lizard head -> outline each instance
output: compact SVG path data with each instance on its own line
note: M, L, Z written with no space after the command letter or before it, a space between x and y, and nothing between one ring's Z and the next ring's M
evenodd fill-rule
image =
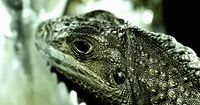
M132 27L123 20L116 17L111 13L99 10L87 13L83 15L67 17L66 16L46 21L41 24L36 34L36 43L38 47L46 56L49 63L57 69L57 71L67 79L78 86L85 92L94 95L95 99L99 100L104 104L136 105L169 104L195 104L199 105L200 101L199 100L200 94L199 90L200 72L200 60L192 49L177 42L174 37L160 33L150 32L136 27Z
M98 11L94 11L80 16L64 17L49 20L44 22L40 25L36 35L36 41L37 45L46 56L47 60L66 78L81 87L83 90L95 95L96 98L107 103L120 103L129 104L132 102L131 93L131 89L127 75L126 68L126 54L127 48L126 37L124 29L127 24L121 19L116 18L113 14L105 11L100 10Z

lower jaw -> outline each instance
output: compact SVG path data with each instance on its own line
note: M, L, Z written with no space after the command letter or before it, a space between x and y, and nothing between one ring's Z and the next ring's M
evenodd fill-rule
M82 89L81 88L79 85L68 79L59 72L55 69L57 68L52 67L51 70L51 72L56 73L58 80L58 82L62 82L66 85L69 92L73 90L77 92L78 102L79 103L84 102L88 105L98 105L96 104L101 105L105 105L104 102L102 102L95 97L94 94L92 94L87 91L85 91Z

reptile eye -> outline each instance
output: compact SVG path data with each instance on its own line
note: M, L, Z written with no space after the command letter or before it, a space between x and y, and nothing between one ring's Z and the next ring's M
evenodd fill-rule
M73 42L73 47L72 47L75 52L81 54L89 54L92 50L92 45L88 42L87 42L84 40L78 40Z
M118 85L121 84L123 84L125 81L125 77L126 79L125 74L123 71L118 71L114 73L116 74L113 75L113 77L115 81Z

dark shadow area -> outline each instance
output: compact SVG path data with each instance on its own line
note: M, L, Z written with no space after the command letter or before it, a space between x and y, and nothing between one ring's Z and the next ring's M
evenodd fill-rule
M200 55L200 44L199 31L200 29L198 29L199 25L199 19L200 19L198 15L200 10L199 8L200 6L197 6L197 0L196 1L194 0L187 1L183 0L163 0L163 7L164 23L166 28L167 34L169 34L175 37L177 40L179 42L186 46L188 46L194 50L197 54L199 57Z

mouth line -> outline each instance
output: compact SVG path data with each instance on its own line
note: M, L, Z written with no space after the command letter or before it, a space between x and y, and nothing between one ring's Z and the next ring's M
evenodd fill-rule
M55 49L51 46L41 41L37 41L36 44L38 48L39 46L39 50L42 56L43 57L47 59L47 64L51 66L51 72L56 74L58 79L58 82L62 82L66 85L69 92L73 90L75 90L77 94L78 103L84 102L88 104L86 105L94 105L101 102L94 96L95 95L91 93L87 91L86 91L80 86L75 82L70 79L70 75L72 75L72 74L65 75L64 76L62 72L66 72L67 71L63 71L59 69L62 68L65 70L70 70L73 75L77 72L75 68L77 68L76 66L71 66L74 64L78 65L77 64L78 62L74 60L75 59L70 56L65 54L65 55L63 54L59 51ZM66 62L66 58L67 60L67 62L66 63L60 61L65 59ZM61 66L61 65L65 65L66 66ZM78 68L83 68L84 67L80 67ZM84 76L83 74L82 78Z
M39 46L36 47L39 47L39 51L40 51L42 56L52 65L56 67L61 71L68 74L67 76L72 76L70 75L77 76L78 78L80 77L81 79L91 81L91 79L99 80L95 82L98 84L101 84L105 82L101 80L101 77L100 77L92 71L90 70L72 56L68 54L66 54L54 48L53 46L49 45L42 41L38 41L35 43Z
M44 57L50 65L52 67L54 67L53 73L54 71L57 75L59 81L64 82L69 90L74 90L77 92L78 96L81 100L80 102L86 102L87 104L88 105L93 105L98 103L99 105L103 104L100 99L96 97L97 93L95 92L100 91L107 91L109 94L111 89L112 91L112 87L108 86L100 77L93 72L89 70L85 67L78 61L70 55L64 53L56 49L52 46L45 43L46 42L39 41L35 43L37 44L41 53L42 57ZM90 87L92 86L95 86L95 88Z

